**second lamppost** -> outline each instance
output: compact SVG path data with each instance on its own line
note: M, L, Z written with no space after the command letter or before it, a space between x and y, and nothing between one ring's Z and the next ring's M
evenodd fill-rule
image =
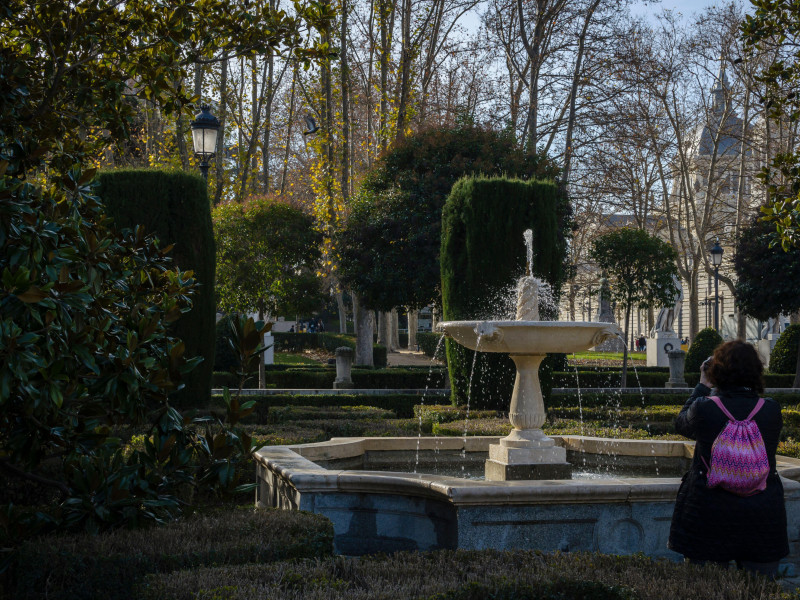
M217 138L220 125L219 120L211 113L209 105L201 105L201 112L196 115L195 119L190 125L192 130L194 151L195 155L200 159L200 169L204 179L208 179L209 161L214 155L216 151Z
M714 268L715 274L714 318L714 328L719 334L719 299L718 292L719 270L722 263L722 258L724 251L720 245L717 237L714 245L710 250L711 261Z

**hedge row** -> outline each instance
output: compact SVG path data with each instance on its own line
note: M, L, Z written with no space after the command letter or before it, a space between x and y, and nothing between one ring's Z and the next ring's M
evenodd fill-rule
M366 405L393 412L399 418L408 419L413 417L415 405L420 403L421 396L409 394L393 394L369 396L344 394L295 395L291 394L275 394L277 395L247 396L246 400L252 400L256 401L254 414L258 422L267 422L270 408L286 406L323 407L362 406ZM222 402L222 396L216 396L212 399L219 406ZM442 398L441 394L437 396L432 395L431 398Z
M144 600L210 600L216 598L234 598L238 600L285 600L298 598L336 600L482 600L486 598L509 600L560 598L606 600L629 598L644 600L693 600L698 597L707 600L777 600L784 597L780 584L733 571L710 567L703 568L667 560L653 560L641 555L625 556L590 553L546 553L531 551L483 551L406 552L389 555L364 556L357 559L337 557L319 561L205 568L149 577Z
M255 511L251 509L218 511L160 527L138 530L120 530L100 535L47 536L30 541L22 546L12 567L10 597L16 599L80 600L85 599L123 600L142 597L140 586L145 575L206 567L307 558L323 558L333 555L333 526L326 518L311 513L267 509Z
M582 393L579 398L577 393L551 395L546 404L548 411L554 407L603 407L607 406L620 407L639 407L662 406L670 405L679 407L683 405L689 397L689 393L685 394L631 393L620 393L613 391L605 393ZM794 406L800 404L800 393L776 393L770 395L784 407Z
M437 423L451 422L460 420L473 419L491 418L498 417L498 411L494 410L472 410L468 411L466 407L455 407L451 405L432 404L430 405L414 405L414 416L422 422Z
M396 418L395 413L389 410L368 406L274 406L269 411L267 420L271 423L291 423L306 420L328 420L345 419L349 420L378 419L391 419Z
M586 370L582 366L576 375L576 371L553 372L553 387L574 388L578 386L585 388L618 387L621 381L621 370L605 371ZM628 387L664 387L669 377L668 372L643 371L638 368L628 372ZM794 380L794 375L770 373L765 373L763 377L765 386L769 388L791 388ZM699 373L685 373L685 380L688 386L693 387L699 382Z
M352 369L351 374L355 389L437 389L444 388L448 385L447 372L440 368L429 369L401 368L390 368L386 369ZM266 387L281 389L332 389L336 375L335 368L290 367L285 369L268 370L265 374ZM232 389L238 388L239 379L234 373L214 372L213 386L219 388L227 386ZM257 377L251 376L245 380L244 388L255 388L259 385Z

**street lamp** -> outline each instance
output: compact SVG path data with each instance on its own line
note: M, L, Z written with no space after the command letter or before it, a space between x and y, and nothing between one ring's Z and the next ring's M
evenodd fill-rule
M209 165L208 160L215 155L217 139L220 124L219 120L211 113L209 105L201 105L201 112L196 115L195 119L190 125L192 130L194 151L195 155L200 159L200 169L203 176L207 181Z
M724 250L719 244L719 240L717 236L714 246L710 250L711 261L715 271L715 286L714 309L714 325L715 329L719 334L719 306L718 291L719 271L722 261Z

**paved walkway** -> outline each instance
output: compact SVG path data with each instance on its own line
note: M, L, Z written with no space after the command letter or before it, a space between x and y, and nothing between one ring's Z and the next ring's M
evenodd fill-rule
M432 359L420 351L415 351L402 349L397 352L389 352L387 355L387 362L389 367L402 366L431 366ZM442 361L437 360L432 363L438 365L444 365Z

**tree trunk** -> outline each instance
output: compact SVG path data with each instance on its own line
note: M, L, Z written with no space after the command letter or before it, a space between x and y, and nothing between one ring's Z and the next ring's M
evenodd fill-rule
M400 349L399 336L399 317L397 309L393 309L390 313L390 344L389 351L396 352Z
M690 342L693 342L699 331L699 301L698 282L697 271L692 271L691 280L689 283L689 307L690 311L689 326L689 332Z
M258 356L258 385L259 389L266 389L266 378L265 373L266 371L264 361L264 355L263 353ZM263 307L259 307L258 314L258 321L264 321L264 311ZM261 343L263 343L263 334L262 336Z
M628 343L626 342L623 348L623 363L621 383L622 388L627 388L628 350ZM631 307L630 304L626 306L625 315L625 337L626 341L629 337L630 327L629 328L630 322Z
M213 203L215 206L220 203L223 190L224 176L223 168L224 168L223 162L225 147L224 139L225 135L225 124L227 112L228 61L227 55L224 55L221 63L220 86L220 104L219 113L220 128L218 134L215 152L215 173L216 187L214 192Z
M403 139L405 135L406 121L410 89L410 73L412 60L411 37L411 0L403 0L401 16L402 43L401 56L401 78L397 117L396 139Z
M800 344L799 342L798 347L797 359L795 369L795 377L794 381L792 385L793 388L800 388Z
M388 345L389 337L387 334L387 321L388 323L387 315L388 313L382 311L378 311L377 316L377 338L376 343L380 345L386 346L388 351Z
M431 331L435 333L438 323L438 315L436 307L435 306L431 308Z
M354 364L361 366L373 366L373 326L372 311L360 307L357 295L353 294L354 309L355 315L356 343L356 348Z
M339 333L347 333L347 313L346 308L343 297L343 293L340 289L335 295L337 304L339 319Z
M579 36L579 41L575 66L571 88L569 112L565 140L565 147L561 183L562 191L566 191L570 175L571 166L571 162L573 155L572 140L576 115L576 102L585 47L585 40L592 17L601 0L594 0L587 10L582 30Z
M408 350L417 350L417 337L419 310L407 310L408 326Z
M737 324L737 339L743 341L747 341L746 330L746 316L737 306L736 310Z
M348 4L346 0L342 0L341 15L342 13L340 56L341 86L342 124L342 160L341 189L343 204L347 205L349 201L350 149L350 120L349 97L349 86L350 80L347 51Z
M185 126L184 115L180 113L176 122L176 142L179 150L179 154L181 162L182 170L187 171L189 170L189 156L184 135L185 131Z
M298 63L295 63L293 70L292 83L290 95L289 110L287 126L287 134L283 160L283 168L282 172L280 194L284 194L287 175L290 150L291 145L292 125L294 115L295 95L298 72Z
M391 33L388 22L391 11L391 4L392 0L379 0L380 40L380 94L379 117L379 145L381 153L386 150L388 143L387 135L388 121L388 84L389 58L391 39Z
M262 153L262 169L263 189L265 194L269 194L270 190L270 152L272 121L272 107L275 94L274 85L274 55L270 50L267 60L267 78L266 89L267 95L265 104L264 125Z

